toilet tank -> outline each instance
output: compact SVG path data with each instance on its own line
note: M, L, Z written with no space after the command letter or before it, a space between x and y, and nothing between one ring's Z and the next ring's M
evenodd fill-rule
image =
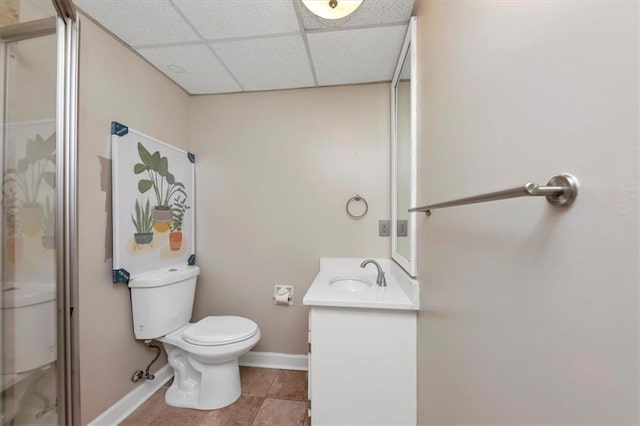
M137 276L129 281L129 286L131 290L131 296L134 332L136 339L154 339L164 336L188 323L191 319L197 278L200 267L185 265L155 271Z

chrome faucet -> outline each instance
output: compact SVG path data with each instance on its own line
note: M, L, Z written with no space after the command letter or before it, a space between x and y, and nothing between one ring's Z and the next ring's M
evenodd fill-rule
M372 263L376 266L378 274L376 280L376 284L382 287L388 286L387 285L385 277L385 273L382 269L381 267L375 260L371 259L367 259L362 262L360 266L361 268L365 268L365 266L371 263Z

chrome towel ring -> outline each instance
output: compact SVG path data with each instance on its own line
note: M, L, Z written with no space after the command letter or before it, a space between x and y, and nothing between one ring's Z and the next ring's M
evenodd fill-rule
M346 203L345 209L348 216L355 220L359 220L361 219L367 214L368 210L368 204L366 200L358 194L356 194L356 196L350 198ZM363 202L365 207L364 212L358 215L353 214L350 210L350 205L354 202Z

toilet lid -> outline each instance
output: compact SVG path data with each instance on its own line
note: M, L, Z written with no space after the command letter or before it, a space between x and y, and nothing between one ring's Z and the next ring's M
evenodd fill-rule
M255 335L258 331L258 325L253 321L242 317L234 316L209 316L186 328L183 333L183 338L188 342L197 345L206 345L208 346L229 344L245 340Z

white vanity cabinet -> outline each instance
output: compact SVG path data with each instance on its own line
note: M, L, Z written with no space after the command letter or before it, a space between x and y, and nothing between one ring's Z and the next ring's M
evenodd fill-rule
M386 274L387 287L376 286L376 268L361 269L362 259L321 258L320 271L303 299L303 304L309 307L309 393L311 426L360 425L417 425L417 386L416 331L419 306L419 289L417 281L413 280L393 262L388 259L376 259ZM345 280L368 283L354 290L347 291L335 284Z
M416 312L405 310L387 310L351 308L311 307L309 317L309 390L312 425L415 425L417 420L416 347Z

